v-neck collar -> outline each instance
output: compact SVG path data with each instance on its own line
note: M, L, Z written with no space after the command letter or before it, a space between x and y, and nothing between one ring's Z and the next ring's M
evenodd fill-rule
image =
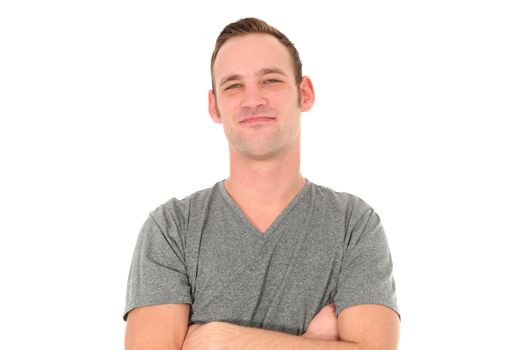
M311 182L305 178L305 183L302 188L281 212L266 231L262 232L253 225L246 216L241 210L227 191L224 185L224 180L220 181L218 185L220 192L223 198L229 205L236 214L249 230L257 234L261 237L267 237L277 228L280 223L287 215L292 210L305 194L309 191L312 186Z

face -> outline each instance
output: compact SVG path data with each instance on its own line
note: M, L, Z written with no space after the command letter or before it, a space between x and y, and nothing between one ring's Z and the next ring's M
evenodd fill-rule
M300 115L302 111L307 111L313 106L314 94L310 80L305 76L298 87L295 81L292 60L287 48L271 35L256 33L229 39L219 50L213 69L213 76L216 92L209 91L209 111L213 120L223 124L225 134L229 142L231 152L253 159L269 159L300 145Z

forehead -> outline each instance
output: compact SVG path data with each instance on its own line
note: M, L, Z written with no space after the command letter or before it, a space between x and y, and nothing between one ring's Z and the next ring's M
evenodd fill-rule
M248 75L265 68L272 67L276 67L293 76L293 65L291 56L285 45L281 43L278 39L269 34L254 33L232 38L225 42L218 52L213 68L215 78L219 80L221 76L233 74Z

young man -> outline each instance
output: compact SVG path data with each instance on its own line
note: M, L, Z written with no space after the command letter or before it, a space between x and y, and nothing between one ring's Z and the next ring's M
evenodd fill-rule
M247 18L226 26L218 38L211 65L213 89L209 93L209 112L215 122L222 124L229 144L230 176L211 187L181 200L173 199L151 212L139 235L130 272L125 317L127 317L126 349L396 349L399 325L390 253L378 215L363 200L349 194L336 192L308 181L300 174L300 116L314 104L314 91L310 79L302 74L299 56L293 44L281 33L261 20Z

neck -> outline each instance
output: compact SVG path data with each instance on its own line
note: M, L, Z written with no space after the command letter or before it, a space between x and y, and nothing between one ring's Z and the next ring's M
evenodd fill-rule
M278 205L289 202L304 186L305 180L300 172L300 154L299 143L286 152L270 159L262 160L258 160L250 159L236 152L230 148L230 176L225 182L226 188L235 201L243 203L251 203L251 205Z

